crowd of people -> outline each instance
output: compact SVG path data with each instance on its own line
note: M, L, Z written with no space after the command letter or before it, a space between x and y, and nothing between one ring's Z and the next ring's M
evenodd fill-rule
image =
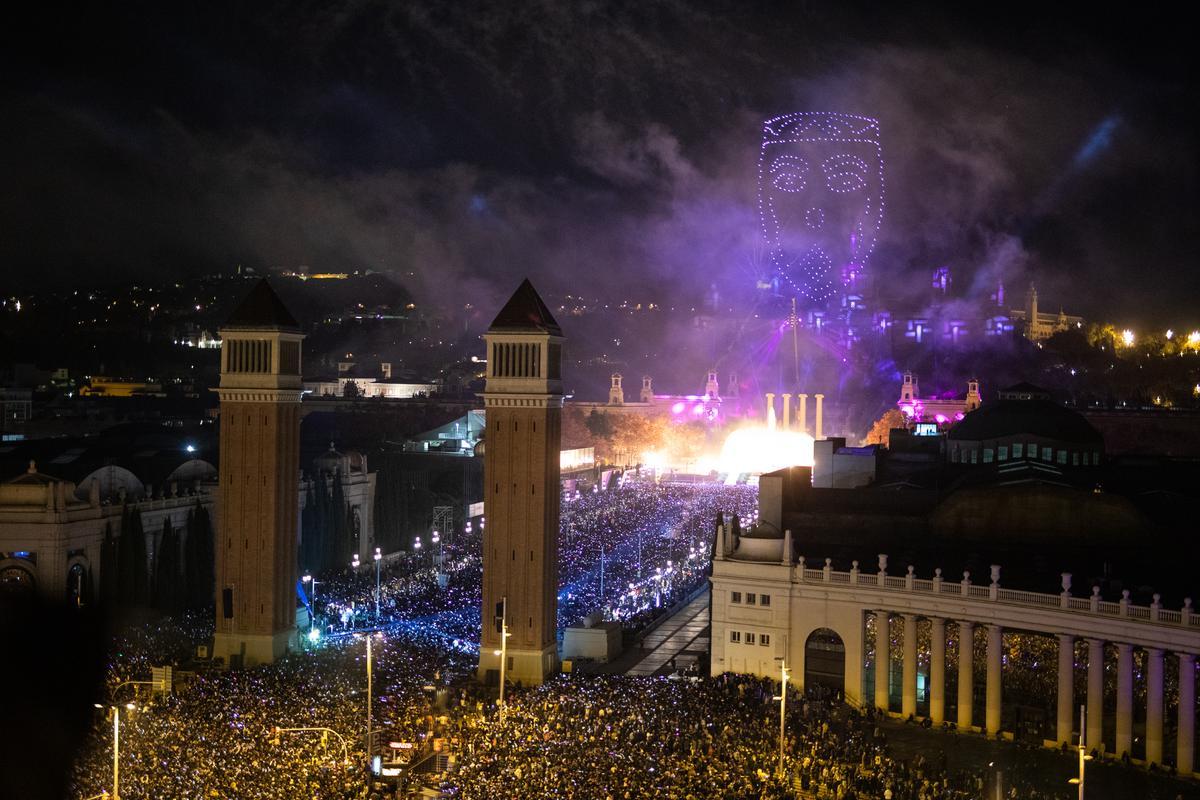
M446 796L462 798L576 798L583 800L746 798L957 800L981 797L988 777L982 770L954 771L934 757L895 758L888 744L887 725L818 690L789 698L783 774L778 773L778 686L771 680L731 674L678 680L616 676L560 676L536 688L511 687L502 712L493 690L474 682L480 621L479 529L448 539L439 555L400 557L381 570L379 608L376 615L374 569L318 578L318 626L325 634L274 664L243 671L187 670L175 694L163 697L122 682L148 679L151 665L185 662L195 645L211 635L211 618L188 616L128 627L115 641L109 666L107 704L121 707L121 795L126 798L304 798L369 800L385 794L366 768L366 636L372 637L374 667L373 726L383 742L403 742L426 754L435 740L454 754L436 783ZM718 486L664 486L632 482L608 492L582 495L564 502L560 571L560 624L569 624L593 609L627 623L658 612L702 581L717 515L752 516L753 489ZM73 792L82 799L112 789L112 726L108 708L97 710L93 734L73 773ZM1035 777L1015 774L1005 784L1036 800L1069 797L1070 786L1046 789ZM314 732L275 732L276 728L330 728L347 741L348 760L337 737Z

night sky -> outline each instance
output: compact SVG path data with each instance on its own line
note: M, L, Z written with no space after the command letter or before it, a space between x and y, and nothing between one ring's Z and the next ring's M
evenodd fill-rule
M526 274L545 291L656 298L678 289L696 296L713 283L731 295L751 285L763 258L755 201L756 163L762 119L795 111L836 111L878 118L885 164L886 210L871 270L895 294L927 285L933 267L950 265L960 294L983 295L1003 278L1013 299L1036 279L1044 305L1128 325L1181 327L1198 322L1195 46L1184 20L1126 5L1117 17L1100 4L1048 10L1045 5L989 4L980 18L926 4L888 10L850 3L529 2L521 4L333 2L50 4L5 21L0 135L4 182L0 254L9 291L230 270L234 267L394 270L424 302L493 302Z

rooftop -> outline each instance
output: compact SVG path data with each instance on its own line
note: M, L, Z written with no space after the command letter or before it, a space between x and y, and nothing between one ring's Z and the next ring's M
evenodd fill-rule
M529 280L525 279L501 310L488 329L493 332L508 331L538 331L557 336L562 336L561 328L544 302L534 288Z
M270 285L266 279L260 279L230 316L222 328L227 329L259 329L300 331L299 324Z

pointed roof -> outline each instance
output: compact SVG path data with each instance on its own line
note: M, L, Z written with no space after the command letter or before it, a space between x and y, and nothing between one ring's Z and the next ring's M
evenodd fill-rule
M300 331L299 324L265 278L259 280L225 322L224 328L237 329L264 329Z
M489 332L506 331L536 331L548 333L555 336L562 336L562 331L549 309L538 294L529 280L525 279L501 310L489 328Z

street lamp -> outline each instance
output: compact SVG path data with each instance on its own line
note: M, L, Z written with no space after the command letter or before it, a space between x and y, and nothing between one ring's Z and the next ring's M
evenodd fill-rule
M111 796L112 800L120 800L119 787L119 734L120 724L119 720L120 706L116 705L107 706L112 711L113 721L113 790ZM125 704L126 710L132 712L136 707L133 702ZM105 709L104 705L97 703L93 706L98 709Z
M375 607L375 616L377 623L379 618L380 602L380 572L382 555L381 548L376 547L373 556L376 567Z
M786 660L782 657L776 657L776 660L781 661L781 688L780 695L772 699L780 701L779 756L778 771L781 778L785 776L784 765L785 716L786 710L786 705L787 683L790 671L786 666Z
M310 625L309 636L310 640L316 640L314 636L317 589L318 581L310 574L306 573L301 579L303 583L312 585L312 594L310 600Z
M1085 794L1085 787L1084 783L1085 775L1085 767L1086 761L1091 760L1092 756L1088 755L1086 751L1085 738L1085 706L1081 704L1080 709L1080 727L1078 751L1079 757L1079 774L1077 778L1072 778L1067 782L1078 785L1078 800L1084 800Z
M507 597L503 596L501 603L501 649L492 651L494 655L499 656L500 660L499 685L499 708L501 721L503 721L505 706L505 699L504 701L507 656L507 638L511 635L507 630Z
M378 632L373 635L369 633L365 634L366 642L366 665L367 687L366 725L367 725L366 743L368 758L374 755L373 748L372 726L373 722L372 716L373 706L373 669L372 638L378 637L382 640L382 632Z

